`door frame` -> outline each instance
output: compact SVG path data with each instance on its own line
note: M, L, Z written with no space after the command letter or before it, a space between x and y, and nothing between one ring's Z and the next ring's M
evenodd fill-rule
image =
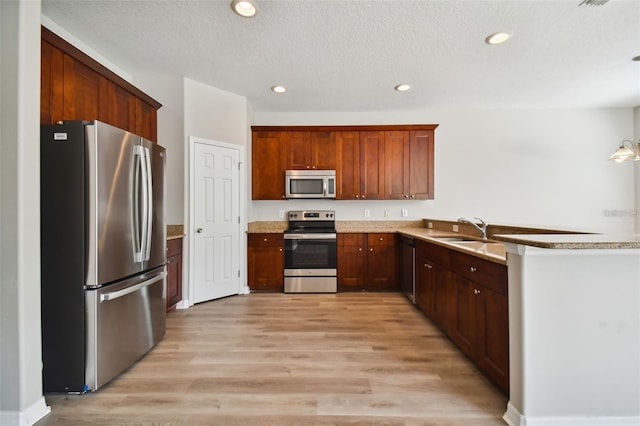
M239 163L239 211L240 223L237 224L239 233L239 244L237 256L239 260L238 264L240 271L238 294L249 294L249 289L247 285L246 269L246 203L244 194L246 194L245 159L245 146L197 137L189 136L188 150L189 166L188 172L189 176L188 185L188 200L187 207L188 211L185 215L187 222L185 227L187 243L183 255L183 263L186 257L187 272L182 275L186 275L187 286L183 285L183 299L177 306L178 309L188 308L194 304L192 295L194 294L193 265L194 242L192 237L195 233L194 217L195 213L195 147L196 143L238 151Z

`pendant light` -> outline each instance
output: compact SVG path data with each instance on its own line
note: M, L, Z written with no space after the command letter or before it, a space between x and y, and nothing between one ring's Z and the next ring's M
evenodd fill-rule
M624 139L619 145L619 148L608 159L618 162L628 161L631 160L636 161L640 161L640 142L636 143L628 139Z

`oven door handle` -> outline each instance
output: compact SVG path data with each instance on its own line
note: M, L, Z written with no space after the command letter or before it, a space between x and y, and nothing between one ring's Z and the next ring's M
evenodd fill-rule
M284 240L308 240L312 239L321 240L334 240L338 238L335 233L331 234L284 234Z

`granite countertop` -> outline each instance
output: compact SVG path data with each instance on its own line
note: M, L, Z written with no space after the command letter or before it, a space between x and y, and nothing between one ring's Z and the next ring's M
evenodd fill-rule
M417 227L415 228L402 228L397 230L398 233L415 238L463 253L468 254L494 262L506 265L507 263L505 246L502 242L489 240L485 241L470 241L458 242L444 241L437 238L442 237L447 237L464 238L469 236L464 234ZM469 238L476 238L472 236Z
M182 238L185 236L184 231L184 226L182 225L167 225L167 240L171 240L175 239Z
M499 234L492 237L498 240L505 242L531 246L535 247L553 249L636 249L640 248L640 234L535 234Z

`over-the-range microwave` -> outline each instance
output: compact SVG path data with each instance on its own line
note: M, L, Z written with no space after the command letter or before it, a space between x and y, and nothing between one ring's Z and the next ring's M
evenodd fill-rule
M285 174L285 193L287 198L306 198L310 199L323 198L336 198L336 170L287 170Z

